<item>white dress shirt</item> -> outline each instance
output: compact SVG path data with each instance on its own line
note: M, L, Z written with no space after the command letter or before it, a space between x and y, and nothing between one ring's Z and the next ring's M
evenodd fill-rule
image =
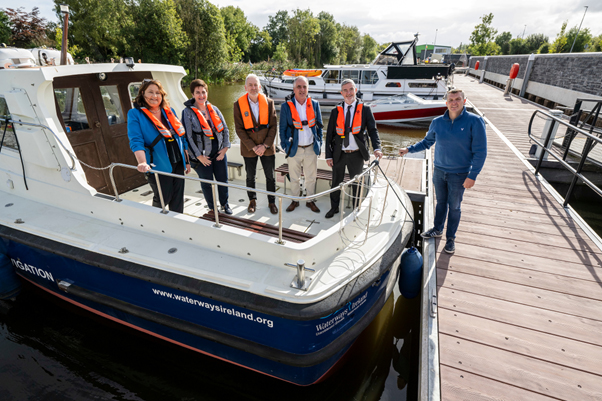
M253 102L249 96L248 98L251 110L258 124L260 123L259 114L259 104L257 100L257 102Z
M303 130L299 130L299 137L298 146L307 146L312 144L314 140L314 136L312 131L309 125L304 125L302 129ZM302 104L299 103L295 97L294 103L301 121L307 121L307 115L306 110L308 99Z
M359 148L357 144L351 129L350 128L349 137L349 146L345 147L343 144L342 149L343 150L350 150L348 151L358 150ZM357 99L350 105L344 102L344 115L345 119L347 117L347 113L351 112L352 114L355 110L355 107L357 103ZM350 123L352 127L353 125L353 113L350 117Z

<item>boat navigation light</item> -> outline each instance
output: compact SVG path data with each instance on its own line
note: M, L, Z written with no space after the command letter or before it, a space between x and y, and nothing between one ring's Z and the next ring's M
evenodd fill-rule
M131 57L126 57L125 59L124 57L124 62L125 62L127 67L129 68L133 68L135 63L133 58Z

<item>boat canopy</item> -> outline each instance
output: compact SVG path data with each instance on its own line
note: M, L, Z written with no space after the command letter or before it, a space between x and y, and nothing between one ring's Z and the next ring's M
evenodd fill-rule
M416 65L415 47L418 37L416 36L414 40L402 42L393 42L383 51L375 59L372 64L377 65Z

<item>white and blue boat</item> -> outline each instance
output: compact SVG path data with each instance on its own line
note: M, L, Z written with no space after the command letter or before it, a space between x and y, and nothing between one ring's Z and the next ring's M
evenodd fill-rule
M0 69L0 240L0 249L10 268L23 280L67 302L121 324L181 346L297 385L309 385L324 379L343 358L360 333L374 319L397 284L399 258L412 232L411 203L402 189L386 180L374 164L355 180L361 184L361 198L352 205L349 199L350 186L343 187L343 202L349 204L337 218L328 220L304 207L292 213L281 213L292 198L281 180L277 193L281 214L270 215L259 172L257 213L248 214L242 159L236 144L228 153L230 167L230 202L235 216L230 217L207 210L196 175L187 176L184 214L152 207L152 194L143 176L135 170L135 159L128 146L126 116L139 85L145 77L162 81L171 104L179 115L186 99L179 85L186 72L178 66L130 63L71 65ZM318 207L328 210L329 181L318 180ZM285 165L285 155L279 152L276 166ZM319 160L319 169L329 170L324 159Z

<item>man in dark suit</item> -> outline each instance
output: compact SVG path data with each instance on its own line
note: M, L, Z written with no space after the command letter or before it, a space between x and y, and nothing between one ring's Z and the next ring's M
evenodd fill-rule
M370 107L366 107L356 95L357 89L353 80L345 79L341 84L341 91L344 101L332 110L327 131L326 146L326 155L327 163L333 170L332 188L336 187L343 181L346 167L351 178L362 172L364 161L370 160L370 154L368 140L369 136L374 152L374 156L378 159L382 158L381 145L375 120ZM339 212L340 191L331 193L331 208L324 217L330 218ZM355 185L353 191L355 195L357 189Z

